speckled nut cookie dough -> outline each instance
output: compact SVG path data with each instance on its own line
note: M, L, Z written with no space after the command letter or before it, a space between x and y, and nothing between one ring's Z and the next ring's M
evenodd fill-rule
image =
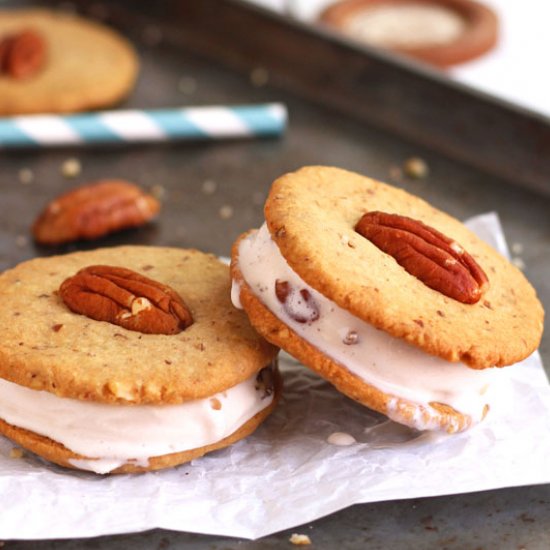
M109 106L123 99L132 90L138 71L138 59L133 47L126 39L106 26L77 16L45 9L30 9L26 10L0 10L0 115L40 113L72 112Z
M125 246L31 260L0 275L0 325L4 328L0 346L0 432L29 450L59 465L102 473L140 472L178 465L247 436L272 412L282 388L276 366L277 349L263 340L250 325L245 315L231 306L228 268L214 257L195 250Z
M543 329L543 310L536 293L520 271L455 219L402 190L344 170L327 167L307 167L275 180L265 206L266 223L259 229L242 235L232 249L233 303L247 312L252 324L265 338L289 352L336 386L343 393L394 420L419 429L440 429L450 433L464 430L484 418L490 406L490 386L501 370L494 368L519 362L538 347Z

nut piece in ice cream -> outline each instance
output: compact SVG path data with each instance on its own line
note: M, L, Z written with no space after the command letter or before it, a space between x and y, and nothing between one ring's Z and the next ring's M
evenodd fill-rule
M277 279L275 282L275 293L279 301L283 306L287 314L296 321L300 323L309 323L315 321L319 318L319 309L313 298L308 290L304 288L299 290L291 285L288 281L284 281Z
M101 180L75 189L62 195L50 202L34 223L32 230L35 239L39 244L56 245L81 239L92 240L122 229L140 226L152 220L160 211L160 204L158 200L142 191L138 186L124 180Z
M85 315L97 321L104 321L121 326L127 329L148 334L176 334L190 326L193 322L192 315L182 299L173 289L128 269L118 267L97 265L86 267L62 283L59 290L60 295L65 303L73 312Z
M489 284L486 274L473 258L456 242L429 226L417 220L404 216L375 211L364 214L356 225L355 230L384 252L390 255L409 273L431 288L462 303L471 304L478 302L482 295L488 288Z

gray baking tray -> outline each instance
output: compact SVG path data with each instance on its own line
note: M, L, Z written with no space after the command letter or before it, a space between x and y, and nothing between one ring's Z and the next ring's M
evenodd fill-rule
M60 6L106 20L132 39L140 51L142 69L137 88L124 106L134 108L283 101L288 107L291 120L285 137L277 139L0 152L0 270L30 258L73 250L126 243L195 247L224 256L239 233L262 223L262 203L274 177L308 164L337 165L393 183L426 199L460 219L495 209L499 214L508 240L546 306L550 308L550 198L550 126L545 119L461 87L430 71L239 2L167 0L162 2L126 1L103 3L77 2ZM86 548L153 548L242 549L292 547L288 540L291 532L308 533L317 548L450 548L509 548L546 549L550 547L550 486L542 485L459 495L357 505L310 524L254 542L157 530L148 533L65 541L6 541L4 548L44 550ZM52 250L38 247L31 240L29 226L47 201L78 183L106 177L125 177L163 196L163 213L156 224L89 243L81 243ZM420 156L431 168L427 178L413 181L398 170L409 156ZM61 164L69 157L79 158L83 172L73 180L61 174ZM550 366L550 337L544 336L541 348L543 360ZM32 170L33 182L24 184L20 180L21 169ZM10 3L22 7L29 2Z

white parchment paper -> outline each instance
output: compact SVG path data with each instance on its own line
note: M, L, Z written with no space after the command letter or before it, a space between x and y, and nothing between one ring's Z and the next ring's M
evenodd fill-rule
M19 459L10 458L11 443L0 436L0 539L68 538L140 531L155 528L253 538L305 523L356 503L450 494L550 482L550 388L537 352L522 363L503 370L497 399L485 421L468 432L451 436L419 433L394 423L339 394L331 386L284 354L281 360L286 390L277 411L249 438L231 447L171 470L134 476L102 476L68 471L49 464L29 454ZM505 242L495 214L487 214L469 221L469 226L505 254ZM337 431L351 434L358 442L345 448L326 443L328 436Z

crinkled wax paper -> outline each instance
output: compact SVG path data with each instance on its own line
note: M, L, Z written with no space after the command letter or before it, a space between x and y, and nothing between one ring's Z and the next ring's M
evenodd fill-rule
M277 411L249 438L233 446L172 470L132 476L104 476L68 471L46 463L29 454L20 459L10 458L11 443L0 436L0 538L42 538L83 537L160 528L193 532L255 538L310 521L356 503L440 495L550 482L550 388L539 357L536 353L522 363L503 370L497 399L485 421L467 432L450 436L416 432L389 421L338 393L331 386L285 355L281 360L286 390ZM470 226L504 253L505 244L496 215L490 214L470 220ZM326 438L336 431L351 434L358 442L345 448L328 444Z

